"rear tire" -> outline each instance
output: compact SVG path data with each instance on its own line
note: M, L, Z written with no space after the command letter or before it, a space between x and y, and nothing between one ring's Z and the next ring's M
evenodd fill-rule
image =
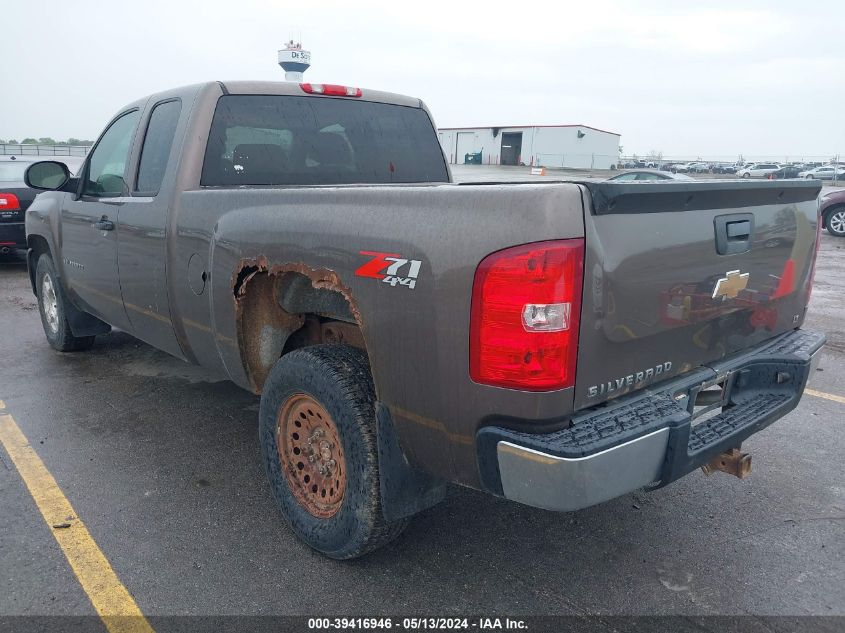
M374 389L366 354L360 350L346 345L317 345L293 350L278 361L266 380L261 398L259 432L265 470L283 517L297 536L311 547L331 558L350 559L362 556L394 540L408 524L407 519L390 522L384 518L381 503L376 430Z
M840 206L832 209L825 215L824 224L829 233L838 237L845 237L845 206Z
M36 288L37 300L43 328L49 344L57 351L66 352L87 350L92 346L95 340L94 336L78 337L74 335L66 318L67 310L67 301L57 275L50 255L44 253L39 257L36 268Z

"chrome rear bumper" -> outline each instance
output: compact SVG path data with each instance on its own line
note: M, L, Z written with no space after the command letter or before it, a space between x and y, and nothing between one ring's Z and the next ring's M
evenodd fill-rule
M620 399L605 407L576 414L569 428L549 434L534 434L484 426L478 433L479 460L484 487L511 500L554 511L570 511L594 505L650 485L666 485L706 463L724 451L739 447L743 440L774 422L797 406L812 370L817 366L825 335L798 329L757 348L640 394ZM723 385L724 406L718 414L694 421L693 404L699 391L715 384ZM496 450L494 468L484 468L492 459L491 449Z
M550 455L503 441L498 443L497 451L504 496L509 499L533 506L556 511L571 511L597 504L646 486L659 480L669 438L669 428L664 428L617 446L586 457L566 458Z

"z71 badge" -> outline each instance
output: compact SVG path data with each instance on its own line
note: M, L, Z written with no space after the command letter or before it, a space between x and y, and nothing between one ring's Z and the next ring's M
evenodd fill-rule
M409 260L396 253L389 253L365 251L361 251L360 254L370 257L369 261L359 267L355 272L355 276L367 277L377 279L394 287L399 285L414 289L420 270L422 261L418 260Z

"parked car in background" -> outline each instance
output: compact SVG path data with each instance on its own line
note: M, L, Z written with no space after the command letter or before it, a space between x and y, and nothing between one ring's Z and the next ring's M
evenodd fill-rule
M737 171L737 176L744 178L765 178L774 172L780 169L780 165L775 163L754 163L743 168Z
M689 173L709 173L710 168L709 164L702 162L693 162L688 164L687 171Z
M825 193L820 199L820 214L823 220L824 227L833 235L840 237L845 237L845 188Z
M16 250L26 248L24 221L24 213L39 192L26 186L24 182L24 173L31 164L46 159L42 156L1 155L0 160L0 254L4 255ZM49 159L65 164L73 176L84 161L84 157L56 156Z
M682 174L675 174L659 170L643 169L638 169L624 172L608 179L608 181L619 182L667 180L673 180L694 181L695 179Z
M769 177L773 179L781 179L798 178L801 171L799 167L790 165L786 165L781 167L777 170L771 173Z
M735 173L735 169L730 165L719 163L712 163L708 166L711 173L720 174Z
M673 165L672 170L673 173L686 173L689 171L689 167L690 163L677 163Z
M832 180L834 176L838 179L845 180L845 167L833 165L824 165L807 171L800 172L797 176L801 178L824 180Z
M625 169L646 168L646 164L645 161L639 160L628 160L621 164L619 168Z

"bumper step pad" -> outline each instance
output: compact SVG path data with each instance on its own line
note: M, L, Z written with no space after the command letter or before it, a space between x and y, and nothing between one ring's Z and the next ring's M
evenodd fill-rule
M686 452L691 455L701 452L731 436L754 421L764 418L777 410L788 402L792 396L788 394L759 394L741 405L729 409L691 428Z
M667 393L657 393L643 396L632 402L574 417L569 428L544 435L514 432L509 441L560 457L571 458L581 457L607 449L629 440L649 433L673 423L679 424L689 417L687 411ZM542 442L538 445L537 438L542 438Z

